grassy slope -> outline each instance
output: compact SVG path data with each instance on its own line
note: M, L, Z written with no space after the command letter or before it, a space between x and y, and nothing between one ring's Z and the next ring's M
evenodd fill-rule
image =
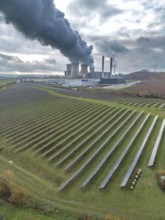
M15 82L14 80L0 80L0 89L4 89L2 88L9 86L16 83Z
M27 190L30 196L27 205L29 207L37 207L37 210L30 209L25 209L23 210L12 207L9 205L0 207L0 212L2 211L6 217L6 219L18 219L37 219L77 219L78 213L87 212L91 214L102 215L112 214L114 216L121 216L127 219L165 219L164 206L165 199L164 195L157 186L155 176L155 171L164 168L165 163L164 162L165 153L163 149L163 146L165 142L165 136L162 140L156 165L153 170L149 169L146 165L148 161L153 144L160 125L160 120L159 122L146 146L144 153L146 161L142 160L139 164L143 171L142 177L137 184L136 189L132 192L126 189L122 191L119 187L119 184L128 167L126 161L123 161L122 166L115 176L115 181L112 180L106 189L102 191L98 191L97 187L92 187L92 184L87 188L85 192L78 189L78 184L73 184L74 187L71 187L63 193L57 192L57 187L61 181L65 178L65 174L60 169L56 169L45 162L38 157L34 156L29 152L24 152L17 155L9 151L7 147L1 154L0 159L0 165L1 163L0 171L5 170L12 170L15 175L15 181L24 186ZM163 109L158 112L154 110L133 107L138 110L143 110L147 112L152 111L153 114L158 114L163 118L165 115ZM98 102L101 104L107 104L107 102L88 99L85 100L92 102ZM131 159L132 158L137 149L137 147L134 152L129 153ZM83 175L78 179L78 183L81 183L83 178ZM7 160L13 160L14 164L10 165ZM123 105L115 103L116 107L121 107ZM43 215L43 212L50 215L50 217ZM140 145L137 141L136 146ZM0 143L3 144L5 147L5 143ZM52 95L55 92L51 92Z

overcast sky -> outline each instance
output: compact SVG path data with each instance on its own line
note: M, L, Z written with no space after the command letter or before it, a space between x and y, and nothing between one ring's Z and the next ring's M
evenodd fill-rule
M86 41L88 45L93 45L93 54L95 70L101 70L101 56L104 55L107 57L106 64L106 70L109 70L109 57L114 57L117 65L116 72L127 73L143 69L155 70L160 71L165 71L165 24L164 20L165 16L165 0L78 0L55 0L54 3L59 10L65 13L65 17L69 22L71 26L74 30L78 31L82 39ZM12 24L6 24L2 14L0 14L0 73L27 72L33 73L36 72L43 73L60 72L65 70L65 65L70 61L56 49L53 49L49 46L43 46L36 40L30 40L26 38L14 28Z

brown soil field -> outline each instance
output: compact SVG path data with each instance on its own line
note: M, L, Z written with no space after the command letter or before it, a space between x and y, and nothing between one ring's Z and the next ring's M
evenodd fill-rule
M127 88L126 88L121 91L133 94L139 94L139 96L145 96L150 95L148 96L152 95L163 98L165 98L165 80L157 81L156 80L154 81L143 82L134 86Z

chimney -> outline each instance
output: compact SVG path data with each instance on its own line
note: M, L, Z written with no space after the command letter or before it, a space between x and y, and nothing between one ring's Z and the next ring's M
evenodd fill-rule
M78 78L79 76L79 63L72 63L71 66L71 77L74 78Z
M104 56L102 56L102 78L104 78Z
M111 78L112 74L112 68L113 62L113 58L110 58L110 71L108 75L108 78Z

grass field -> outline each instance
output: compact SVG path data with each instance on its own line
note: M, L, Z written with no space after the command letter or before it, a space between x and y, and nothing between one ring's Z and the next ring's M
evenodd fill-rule
M9 170L13 172L12 180L15 184L24 188L28 195L24 208L15 207L8 203L2 201L0 207L0 213L2 212L6 219L37 219L57 219L61 220L66 219L88 219L87 215L92 217L89 219L142 219L146 220L151 219L165 219L164 206L165 198L163 193L157 185L155 174L158 170L163 170L165 165L164 160L165 152L163 148L165 141L165 136L163 132L154 167L150 169L147 165L165 115L165 109L164 102L160 100L151 101L143 99L126 100L122 99L104 99L88 96L68 96L66 92L62 94L56 91L44 88L33 88L27 85L16 85L0 92L0 144L1 148L0 163L0 172L3 173ZM154 119L158 114L158 118L145 145L144 149L125 188L120 188L120 184L143 141ZM131 145L104 189L100 190L99 187L105 177L109 172L120 157L124 149ZM81 185L106 156L107 158L87 185L84 190L80 188ZM142 168L142 174L134 190L130 191L130 185L138 168ZM70 178L62 192L60 190ZM114 151L107 157L112 148L114 147Z
M2 80L1 78L0 83L0 89L2 89L6 88L6 87L11 85L16 83L15 82L14 80L9 80L11 79L7 80L9 79L4 80L6 79Z

